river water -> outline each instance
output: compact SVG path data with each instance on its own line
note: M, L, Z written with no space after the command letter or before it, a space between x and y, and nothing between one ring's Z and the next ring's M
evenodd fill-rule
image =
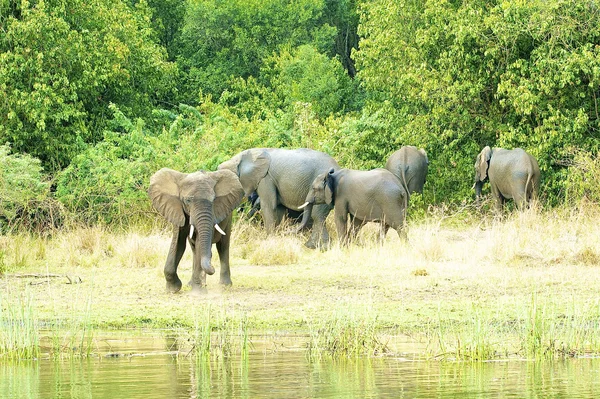
M333 361L329 360L309 361L305 351L294 349L254 348L245 360L240 357L197 360L180 351L176 354L169 352L173 346L164 338L143 336L100 340L102 355L80 360L58 360L41 359L36 361L0 362L0 398L278 398L600 398L600 359L586 358L539 362L516 360L476 363L411 360L409 356L394 356Z

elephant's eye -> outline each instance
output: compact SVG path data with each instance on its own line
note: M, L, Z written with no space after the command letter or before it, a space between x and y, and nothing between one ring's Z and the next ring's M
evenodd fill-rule
M185 197L183 200L186 205L192 204L191 203L193 199L193 197Z

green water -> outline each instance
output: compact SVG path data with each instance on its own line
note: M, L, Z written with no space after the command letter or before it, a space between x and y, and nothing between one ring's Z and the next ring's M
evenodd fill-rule
M553 362L506 361L475 364L409 360L403 357L311 362L307 360L304 352L297 350L273 350L268 347L253 350L245 361L240 358L197 361L181 352L177 355L165 353L173 347L164 339L142 337L102 341L104 348L118 349L119 357L103 355L84 360L0 362L0 398L449 398L600 398L600 359L584 358Z

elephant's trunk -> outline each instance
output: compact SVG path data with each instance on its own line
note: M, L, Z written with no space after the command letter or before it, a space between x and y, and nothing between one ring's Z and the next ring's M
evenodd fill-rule
M301 231L307 228L311 218L312 214L313 203L311 202L306 202L304 207L303 208L303 213L302 220L300 224L297 229L297 232Z
M195 246L197 251L194 257L194 269L200 268L210 275L214 274L215 271L211 264L212 251L212 244L214 220L213 215L212 202L205 200L200 200L196 205L196 211L193 215L192 220L197 232Z
M474 185L475 190L476 194L476 199L479 199L481 196L481 194L483 183L481 180L477 180Z

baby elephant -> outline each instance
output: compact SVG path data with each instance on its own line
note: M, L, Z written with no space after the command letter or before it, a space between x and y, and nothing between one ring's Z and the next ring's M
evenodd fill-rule
M408 204L408 195L400 180L390 171L381 168L368 171L341 169L336 171L332 168L329 172L322 173L315 178L307 196L305 206L312 204L327 204L335 208L335 223L339 239L342 244L348 244L348 214L351 215L354 226L358 228L366 222L372 221L381 223L382 227L380 239L383 239L389 227L395 229L403 241L407 238L404 229L405 211Z
M513 198L518 209L523 209L526 205L539 190L540 182L540 169L535 158L520 148L509 150L486 146L477 156L475 164L475 182L474 186L477 198L481 197L481 192L484 181L489 179L492 194L496 202L496 210L502 210L503 205L507 199Z

